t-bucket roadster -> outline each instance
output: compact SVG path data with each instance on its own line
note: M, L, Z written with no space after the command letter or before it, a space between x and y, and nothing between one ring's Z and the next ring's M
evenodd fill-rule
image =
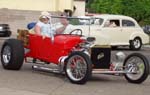
M94 74L123 74L128 81L132 83L142 83L148 77L149 71L149 65L147 60L146 57L141 54L137 53L134 53L128 56L127 56L124 61L124 57L122 53L118 53L117 56L118 60L114 65L110 60L111 52L111 48L108 46L102 46L94 45L93 43L95 39L96 38L90 37L84 37L82 36L82 32L80 31L81 35L77 35L73 34L74 30L69 34L58 34L51 38L47 38L43 39L43 37L34 34L30 34L27 30L19 30L18 33L19 34L17 39L7 39L4 43L2 47L1 54L1 59L2 65L4 69L13 70L19 70L24 62L24 58L27 61L29 57L38 59L48 64L48 63L55 64L59 67L56 71L56 69L48 69L54 72L65 73L65 74L69 80L73 83L79 84L83 84L87 82L93 73ZM46 68L41 66L33 65L34 70L35 69L41 69L46 70ZM118 65L118 64L122 64L123 62L123 66ZM78 29L74 31L79 31L79 29Z

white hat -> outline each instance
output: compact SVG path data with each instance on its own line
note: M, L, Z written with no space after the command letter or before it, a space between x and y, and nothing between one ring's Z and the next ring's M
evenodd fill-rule
M51 14L46 11L42 11L40 17L38 18L51 18Z

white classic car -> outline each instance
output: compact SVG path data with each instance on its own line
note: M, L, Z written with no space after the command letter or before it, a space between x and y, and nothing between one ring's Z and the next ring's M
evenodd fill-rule
M84 17L83 17L78 20L79 24L73 25L68 25L68 26L65 31L65 33L69 32L72 30L77 29L81 29L82 33L82 35L87 36L92 36L96 37L96 44L101 45L111 45L112 47L123 46L128 46L133 50L140 50L143 43L144 44L145 44L149 42L149 38L148 35L143 32L143 30L133 18L127 16L117 15L112 15L105 14L101 15L97 15L92 17L86 17L86 20L84 20Z

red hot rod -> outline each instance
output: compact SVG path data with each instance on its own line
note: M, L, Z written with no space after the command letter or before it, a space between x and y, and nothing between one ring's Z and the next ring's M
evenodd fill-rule
M149 73L149 65L147 60L146 57L141 54L137 53L134 53L130 55L125 58L124 57L123 53L118 53L116 56L118 60L114 65L111 61L110 63L111 55L111 48L108 46L102 46L94 45L94 42L95 38L93 37L86 37L82 36L82 32L80 29L76 29L68 34L63 34L55 35L55 36L51 38L47 38L43 39L42 36L38 36L34 34L29 33L27 30L19 30L18 33L19 34L17 39L7 39L4 43L2 47L1 54L1 59L2 65L4 69L13 70L19 70L21 67L25 59L27 60L29 57L38 59L46 63L56 64L59 68L56 70L50 70L54 72L57 71L61 73L65 73L65 74L69 80L73 83L79 84L83 84L87 82L93 73L96 74L120 74L124 75L127 80L132 83L141 83L148 77ZM74 31L77 31L81 33L75 36ZM34 64L33 68L38 68L42 69L42 67L39 67L35 65ZM121 66L117 64L122 64L122 66Z

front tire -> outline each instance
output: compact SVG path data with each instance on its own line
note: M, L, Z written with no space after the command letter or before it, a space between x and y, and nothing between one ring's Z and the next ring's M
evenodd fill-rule
M1 54L1 59L2 65L4 69L13 70L19 70L21 67L23 63L24 59L24 48L22 42L16 39L9 39L5 41L2 47Z
M126 58L123 67L124 65L124 70L128 72L129 73L127 73L124 75L125 77L128 81L128 82L135 83L141 83L145 81L149 74L149 65L148 61L145 56L139 53L134 53L130 55Z
M73 52L69 57L67 60L67 63L65 65L65 72L67 77L72 83L81 84L85 84L91 76L92 71L92 67L91 64L92 66L89 56L88 57L85 53L81 52Z

